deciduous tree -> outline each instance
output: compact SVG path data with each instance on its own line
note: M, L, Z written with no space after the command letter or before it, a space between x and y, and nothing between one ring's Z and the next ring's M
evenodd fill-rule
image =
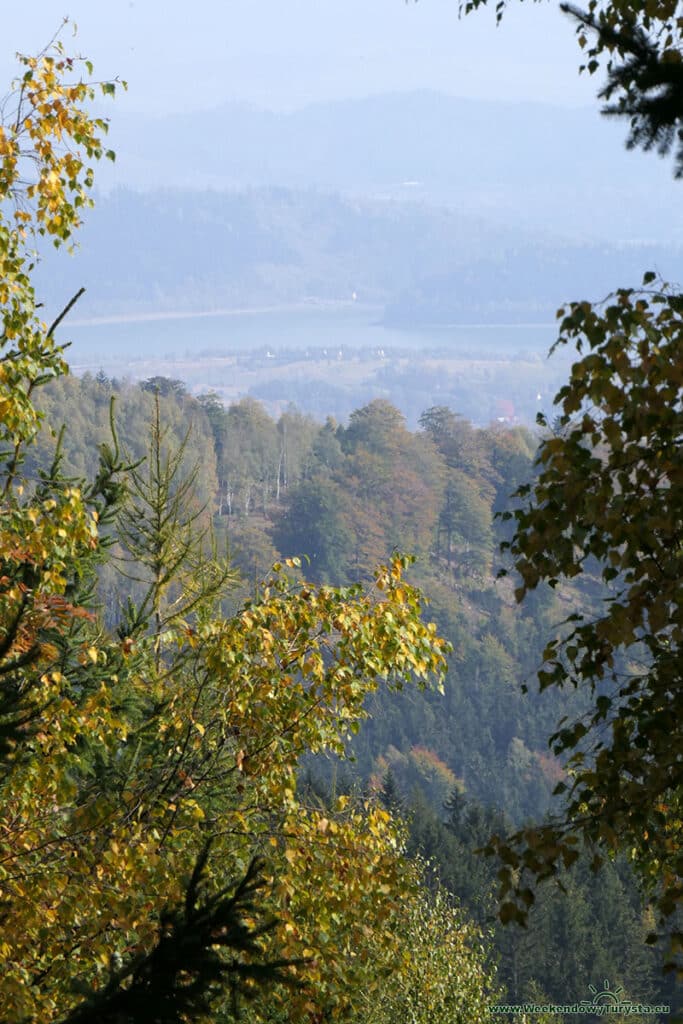
M683 594L680 588L682 527L680 509L683 384L683 296L656 284L654 273L646 273L642 289L623 288L599 306L577 301L561 312L559 344L575 343L580 356L555 400L560 416L540 446L537 481L516 491L521 505L509 516L517 528L509 547L522 582L516 594L520 600L544 582L558 588L565 579L597 577L603 586L597 612L570 614L563 632L548 643L539 677L541 688L572 686L590 691L591 709L579 721L562 720L549 741L555 752L569 756L569 780L556 788L568 798L563 814L542 828L525 829L510 843L498 839L492 844L504 859L503 892L513 896L502 905L502 917L523 919L534 898L527 876L543 879L576 860L581 839L595 850L596 867L604 853L626 848L662 917L668 924L683 899L682 806L683 791L681 639L683 635ZM600 96L608 101L603 113L630 119L627 147L655 148L662 156L675 149L675 176L683 176L683 20L676 0L644 4L636 0L591 0L587 11L561 5L577 22L578 40L588 59L580 68L594 74L603 65L608 76ZM683 935L674 925L670 944L680 963ZM461 7L466 13L486 4L487 0L468 0ZM497 18L502 17L507 0L497 0Z
M562 321L559 344L575 343L582 357L573 365L569 382L556 396L559 418L540 446L537 482L518 489L519 507L511 514L516 530L509 547L522 582L517 592L519 600L544 582L558 588L563 580L591 574L601 580L604 590L597 615L576 611L567 618L564 630L546 645L540 687L587 687L594 698L588 714L576 721L562 721L549 741L556 755L569 755L569 782L558 785L556 792L568 793L568 803L558 821L520 833L516 852L504 843L498 847L507 865L504 887L528 906L533 897L522 876L527 873L540 878L555 874L559 863L571 864L577 857L579 840L611 854L625 847L664 919L670 916L683 899L681 795L683 791L683 603L680 580L683 575L683 350L683 298L658 288L620 291L600 309L583 302L570 305ZM521 913L510 902L502 908L507 917ZM682 937L674 934L675 949Z
M101 449L101 466L93 483L80 485L62 475L59 458L36 479L25 474L22 463L41 421L34 399L42 383L67 371L54 331L39 318L31 278L31 229L65 242L79 223L93 177L86 160L102 156L105 125L86 111L95 91L79 78L79 65L57 45L36 58L23 58L24 75L4 109L10 114L0 133L0 423L0 957L0 1017L9 1021L137 1020L153 998L157 1015L168 1021L231 1012L230 985L237 978L243 993L256 996L265 977L301 982L288 1009L296 1020L325 1013L341 1019L350 1012L350 994L373 979L373 955L398 956L400 940L388 927L405 889L398 833L384 809L370 805L305 806L297 797L297 765L304 750L341 752L364 714L364 697L382 683L399 687L410 677L425 683L443 673L445 648L433 625L422 623L420 595L402 579L406 562L398 557L377 573L371 591L294 585L290 567L281 566L253 600L229 620L213 613L221 587L190 586L172 608L173 590L198 555L190 540L191 497L174 478L177 459L163 456L161 425L153 437L148 476L137 470L123 540L147 563L146 590L118 633L107 633L93 611L91 588L96 560L106 555L99 529L121 503L124 464L115 441ZM253 855L265 853L269 864L253 868ZM267 1015L265 1003L255 1005L257 1020ZM288 990L276 990L285 1006Z

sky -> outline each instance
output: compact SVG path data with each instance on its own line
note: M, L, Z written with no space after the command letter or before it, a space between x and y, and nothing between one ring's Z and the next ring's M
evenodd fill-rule
M493 6L459 20L457 0L195 0L111 0L106 5L87 0L64 0L66 6L58 9L53 0L35 0L30 4L11 4L4 11L0 66L3 82L9 82L15 73L14 51L35 52L48 40L66 14L79 27L75 42L67 29L65 43L93 60L100 76L126 78L130 87L121 109L157 114L210 109L235 99L273 110L294 109L318 100L354 98L377 93L429 89L469 98L546 101L571 106L593 103L597 83L578 75L580 56L571 24L554 3L511 3L501 27L496 27Z

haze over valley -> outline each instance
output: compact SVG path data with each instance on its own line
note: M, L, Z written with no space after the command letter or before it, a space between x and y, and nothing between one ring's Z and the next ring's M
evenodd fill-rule
M345 417L353 407L351 396L394 400L414 424L423 406L446 399L479 423L499 416L531 424L562 378L564 358L544 359L556 336L555 311L571 298L600 299L620 284L638 284L645 267L673 282L683 276L679 206L661 201L672 187L661 164L624 152L620 135L601 126L594 111L538 104L464 100L424 91L316 104L285 114L232 103L205 113L129 116L111 130L118 160L101 177L102 192L87 219L74 260L56 260L48 253L38 275L54 310L82 285L87 289L71 319L72 362L77 372L99 370L136 379L157 374L184 378L194 390L212 386L228 401L250 393L275 410L294 400L304 411ZM446 360L443 378L435 381L433 359ZM413 387L406 387L405 366L411 360L415 368Z

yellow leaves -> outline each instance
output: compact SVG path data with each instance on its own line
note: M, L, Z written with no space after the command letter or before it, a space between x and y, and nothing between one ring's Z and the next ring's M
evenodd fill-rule
M40 190L47 194L58 194L61 183L59 175L53 167L41 180L39 187Z
M82 81L70 82L65 80L77 62L73 60L41 60L31 65L32 57L22 57L21 61L28 70L16 94L17 110L12 114L17 128L10 132L2 126L0 139L0 198L12 194L35 202L26 217L19 218L39 232L53 235L58 245L80 225L78 207L89 202L86 191L92 183L92 170L84 165L80 153L97 160L104 155L101 138L107 127L103 120L89 116L84 105L94 97L93 88ZM33 180L19 180L19 168L35 167ZM113 83L102 83L102 93L113 94L115 90Z
M394 581L401 578L403 561L396 560L386 600L375 604L358 589L343 591L303 584L297 593L286 577L275 577L265 588L262 600L255 600L236 618L218 629L213 625L202 632L207 664L216 677L228 680L222 713L242 738L240 749L247 755L252 745L260 749L257 758L250 758L250 775L258 777L263 788L273 785L285 766L292 766L306 749L343 751L343 738L364 715L363 700L382 680L390 676L399 681L411 673L424 679L431 670L438 674L445 664L435 629L424 626L419 619L420 604L415 592L404 583L395 594ZM294 799L293 788L277 783L285 805ZM296 665L299 675L282 670ZM244 772L241 754L236 766ZM264 746L263 736L271 738Z
M366 990L369 982L367 975L368 964L372 962L374 973L379 950L388 967L400 953L402 935L391 924L391 917L412 890L412 870L388 840L397 833L388 813L370 803L352 806L347 796L338 806L344 817L295 807L284 824L284 830L291 838L282 854L283 866L274 873L283 902L278 902L279 932L286 941L288 955L310 960L301 970L309 986L309 1000L317 1013L321 1004L335 1005L342 1015L348 1011L360 989Z
M10 136L8 137L6 130L1 124L0 127L0 158L5 158L13 156L16 152L16 142L14 138Z
M206 816L202 807L194 800L185 801L185 807L187 811L189 811L190 816L193 821L198 822L204 820Z
M79 758L88 743L104 758L119 749L129 727L114 708L115 675L100 684L95 668L106 665L106 646L81 633L93 615L65 598L66 585L76 578L77 565L96 543L96 522L77 487L55 485L44 502L38 496L50 490L49 485L22 487L10 457L3 459L4 496L0 532L4 579L0 600L0 633L5 641L3 670L15 660L24 664L11 677L27 695L19 711L30 725L18 733L20 742L31 736L23 759L3 763L3 772L11 771L11 784L5 787L0 815L0 845L4 898L11 897L12 913L3 920L1 1003L11 1019L54 1020L65 1008L31 982L46 966L51 974L51 991L59 997L68 990L74 968L62 950L71 949L80 966L90 972L94 956L106 963L88 931L97 934L104 906L114 920L125 921L138 884L148 901L165 881L153 846L159 843L160 831L134 823L120 827L126 807L93 790ZM70 66L47 57L23 59L28 75L5 109L15 102L11 126L0 124L0 203L10 208L6 214L0 207L0 414L4 443L19 466L41 423L31 395L37 384L67 371L66 363L37 312L30 277L33 259L31 234L44 229L65 241L78 225L88 171L81 158L86 151L96 160L100 128L79 104L90 97L87 85L79 84L69 93L63 79Z
M181 880L190 876L201 832L215 831L225 836L215 871L220 884L238 861L247 864L253 836L273 852L273 899L283 917L277 936L311 963L299 973L319 982L331 1005L343 1002L362 973L364 955L373 947L394 948L399 940L384 924L404 893L400 834L383 808L354 806L346 795L324 814L303 809L296 796L296 773L305 749L342 751L345 733L363 717L363 700L383 678L440 669L440 652L434 628L421 624L419 596L402 578L405 561L397 559L377 577L382 601L356 590L294 585L284 571L248 609L231 621L173 629L162 640L171 666L160 683L146 636L108 642L91 627L68 647L63 674L54 670L55 661L40 662L46 710L32 749L36 755L17 777L16 805L0 812L0 844L15 844L7 857L17 875L31 878L6 940L17 960L36 968L36 950L47 948L54 962L54 992L71 994L69 979L109 968L111 949L146 948L160 908L179 903ZM61 648L44 642L40 631L55 630L65 642L83 613L62 600L72 569L96 541L97 523L78 490L65 487L44 503L24 496L9 529L0 535L5 558L32 569L30 584L10 595L12 602L30 601L32 619L21 641L29 650L37 636L43 659L61 658ZM75 138L97 156L99 126L72 106L88 98L87 89L60 84L58 63L32 64L31 114L23 124L39 166L29 198L34 205L27 224L65 238L79 222L74 202L87 171L80 159L63 147ZM27 383L40 371L51 375L63 369L39 320L9 323L23 355L1 363L0 404L4 425L29 442L38 426ZM41 1003L21 1014L37 1020L62 1019L64 1006L49 1016ZM29 834L2 835L13 819L28 825ZM11 186L11 171L1 171L0 192ZM0 262L7 257L0 221ZM299 570L300 562L291 558L282 569ZM102 762L103 787L92 767ZM23 290L16 301L30 301Z
M322 657L318 652L310 654L300 661L301 670L304 675L310 678L319 677L324 665Z

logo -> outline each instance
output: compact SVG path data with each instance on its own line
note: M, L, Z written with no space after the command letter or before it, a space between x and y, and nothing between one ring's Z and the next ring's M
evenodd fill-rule
M609 980L605 979L603 983L603 989L599 992L593 984L589 985L589 990L593 995L593 1000L582 1000L581 1005L597 1007L598 1006L608 1006L615 1010L615 1012L631 1007L633 1001L629 1000L622 1001L619 997L624 991L623 987L619 986L615 989L611 989Z
M507 1014L513 1016L521 1016L531 1013L577 1014L586 1017L590 1016L605 1017L614 1014L637 1016L652 1014L668 1014L672 1011L668 1004L650 1005L622 997L624 990L622 985L612 987L609 980L605 979L600 990L594 985L588 985L593 999L584 999L579 1002L568 1002L559 1004L543 1003L500 1004L490 1007L490 1012L497 1014Z

